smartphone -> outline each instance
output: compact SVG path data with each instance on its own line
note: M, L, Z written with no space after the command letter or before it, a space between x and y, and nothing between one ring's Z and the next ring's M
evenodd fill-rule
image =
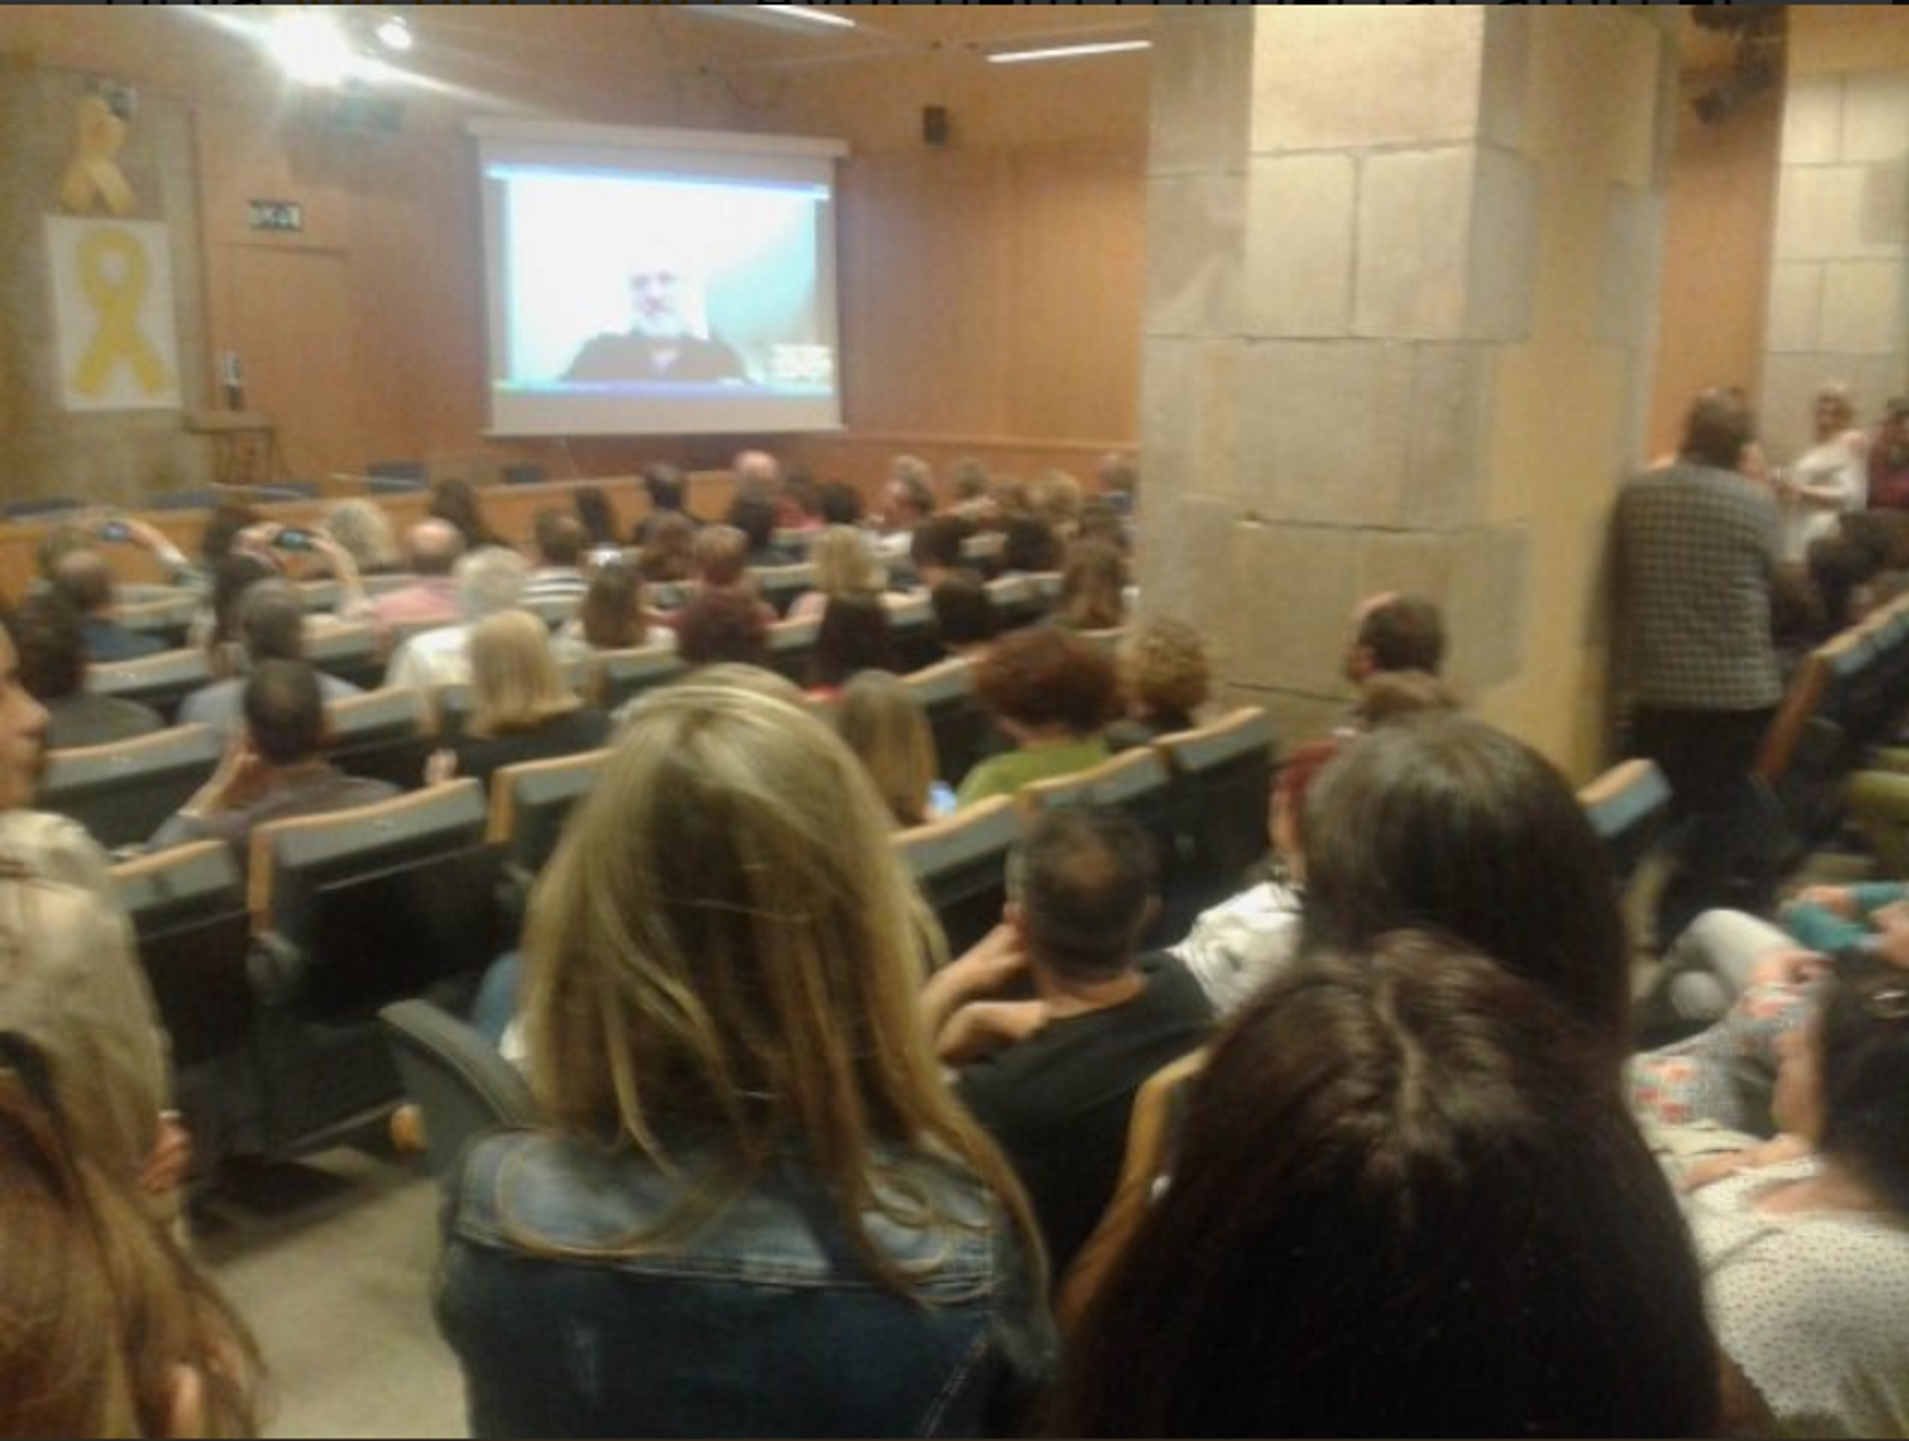
M288 527L280 529L272 544L277 548L289 551L312 551L317 549L316 539L312 531Z
M129 527L124 521L110 520L98 526L97 535L100 540L111 543L126 543L131 541L132 535Z

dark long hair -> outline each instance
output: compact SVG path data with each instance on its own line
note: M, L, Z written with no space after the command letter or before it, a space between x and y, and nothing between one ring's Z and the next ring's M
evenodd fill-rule
M1909 1217L1909 977L1899 969L1852 957L1842 963L1820 1001L1821 1080L1823 1112L1819 1149L1850 1168L1901 1216Z
M1425 933L1396 933L1365 953L1316 957L1267 989L1238 1018L1189 1092L1177 1166L1169 1187L1107 1279L1079 1332L1055 1426L1058 1434L1092 1436L1709 1435L1717 1424L1718 1370L1697 1268L1677 1205L1620 1099L1601 1083L1601 1047L1540 991L1481 956Z
M1546 990L1605 1041L1614 1068L1630 1046L1627 941L1616 885L1604 852L1566 781L1544 758L1508 735L1463 714L1430 714L1402 719L1365 738L1322 776L1307 816L1307 940L1315 946L1356 951L1385 931L1415 927L1442 930L1462 939Z

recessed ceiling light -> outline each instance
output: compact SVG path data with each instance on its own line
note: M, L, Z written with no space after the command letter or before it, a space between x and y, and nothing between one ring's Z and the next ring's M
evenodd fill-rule
M343 30L332 16L316 9L294 10L281 14L271 29L269 43L274 58L287 75L300 82L320 86L337 85L354 74L357 59Z
M992 54L987 57L990 63L1007 64L1093 56L1146 50L1151 48L1149 40L1131 40L1129 41L1104 42L1018 51L1008 51Z
M379 42L388 49L399 53L408 52L413 48L414 38L407 21L401 16L392 16L382 21L374 32Z

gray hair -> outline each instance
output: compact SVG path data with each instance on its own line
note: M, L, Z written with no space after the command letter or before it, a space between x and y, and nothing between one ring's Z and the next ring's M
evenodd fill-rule
M501 547L483 547L458 561L455 571L461 613L467 623L475 624L489 616L514 607L519 603L529 579L529 565L517 552Z

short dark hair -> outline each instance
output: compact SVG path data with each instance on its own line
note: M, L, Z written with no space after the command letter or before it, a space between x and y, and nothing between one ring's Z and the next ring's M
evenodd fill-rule
M964 542L976 531L973 523L963 517L951 514L933 516L926 520L913 531L910 542L910 556L917 569L930 566L953 570L962 564Z
M764 666L768 665L767 624L757 598L741 590L720 588L702 591L681 613L677 625L679 652L684 661L694 666L725 661Z
M930 592L930 604L935 617L939 640L946 647L985 643L994 640L1001 628L1000 617L991 592L975 572L962 570L937 583Z
M15 644L22 687L38 701L49 702L76 695L83 689L88 659L81 616L71 603L55 591L27 596L16 613L10 628Z
M248 660L254 666L268 660L302 661L306 659L303 606L297 590L288 582L275 579L259 580L244 591L237 610L239 634Z
M1818 1034L1823 1115L1818 1149L1849 1167L1884 1198L1898 1215L1909 1214L1909 977L1895 967L1854 958L1842 963L1818 1001L1821 1018Z
M1069 976L1090 980L1121 972L1130 965L1157 885L1157 859L1149 835L1121 810L1106 807L1065 805L1045 811L1034 820L1009 857L1008 895L1021 909L1023 927L1038 962Z
M1755 418L1742 392L1733 387L1709 389L1700 395L1687 412L1681 453L1684 457L1719 469L1732 470L1739 464L1745 447L1756 439Z
M206 567L214 567L231 553L239 535L248 528L265 520L263 513L251 505L240 501L227 500L220 503L211 513L203 529L200 550L202 562Z
M1441 613L1431 601L1417 595L1401 594L1382 601L1363 616L1355 643L1370 651L1375 669L1382 671L1420 671L1437 676L1445 654L1446 640Z
M772 496L762 493L746 493L737 495L729 509L727 521L745 535L749 555L756 556L772 548L779 513L778 505Z
M864 500L859 490L843 481L831 480L821 485L819 499L821 517L827 525L843 524L855 525L862 519L864 512Z
M1098 732L1114 717L1118 706L1118 678L1112 661L1093 644L1054 627L1028 627L1002 637L976 667L973 687L983 703L1004 718L1033 728L1061 724L1080 737Z
M1362 738L1319 779L1307 814L1305 934L1311 945L1356 952L1389 930L1411 927L1448 931L1546 990L1603 1038L1615 1066L1629 1047L1628 943L1616 885L1606 857L1571 788L1550 763L1522 743L1472 716L1449 711L1401 718Z
M618 544L615 510L606 492L597 485L581 485L573 492L573 503L577 520L586 535L588 544L594 546L609 546Z
M829 598L818 627L811 659L811 680L816 686L840 686L862 670L896 672L899 668L887 607L878 595L846 595Z
M70 549L55 560L51 578L52 587L84 618L96 615L111 607L115 594L114 578L109 563L99 551L90 547Z
M243 711L255 750L267 763L283 767L308 760L319 754L324 744L326 721L324 702L316 671L308 662L270 659L259 666L247 681L243 693Z
M222 558L214 568L211 604L214 626L212 639L216 644L231 641L239 635L239 614L244 598L254 586L282 575L268 560L246 551L233 551Z
M1475 953L1426 934L1401 933L1349 954L1316 956L1273 982L1234 1020L1187 1091L1173 1179L1116 1262L1071 1347L1069 1383L1051 1434L1101 1436L1712 1435L1719 1421L1717 1359L1686 1223L1594 1046L1545 995Z
M533 524L534 544L541 557L548 565L573 567L578 564L588 539L582 522L576 516L551 507L538 509Z
M1046 519L1030 515L1020 515L1007 520L1003 534L1002 565L1007 571L1030 572L1045 572L1058 570L1062 562L1064 547L1058 533Z
M642 473L642 480L655 511L681 511L684 505L686 482L684 472L677 466L664 462L655 462L645 467Z

